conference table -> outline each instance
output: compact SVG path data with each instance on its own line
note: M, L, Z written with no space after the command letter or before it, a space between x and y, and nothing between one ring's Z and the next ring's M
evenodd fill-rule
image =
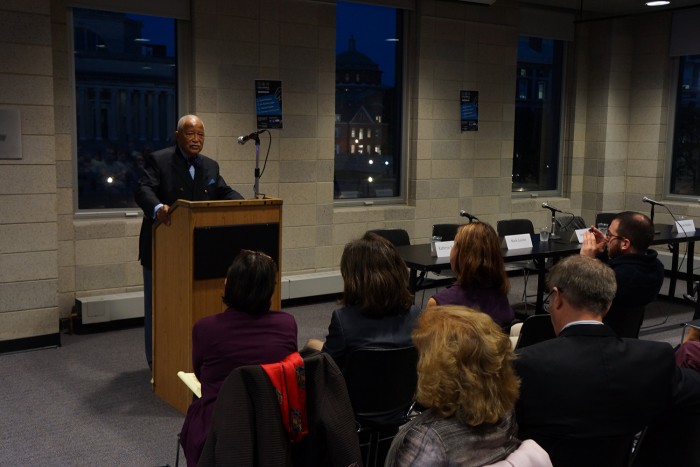
M566 256L579 253L582 244L563 240L571 237L573 233L569 231L562 234L560 239L551 239L546 242L540 242L539 235L531 235L532 248L512 249L501 248L501 252L506 263L532 260L537 268L538 276L537 298L535 312L544 313L544 303L546 263L549 258L555 261ZM695 241L700 240L700 229L687 233L673 233L673 226L668 224L655 224L656 233L652 245L667 245L672 255L672 262L669 277L669 287L667 296L672 299L675 295L676 285L679 273L678 268L681 243L687 243L686 261L687 293L692 296L693 282L693 262ZM449 268L449 257L435 257L431 255L430 244L416 244L396 247L410 271L409 284L410 292L415 293L418 283L419 274L423 275L429 272L438 272Z

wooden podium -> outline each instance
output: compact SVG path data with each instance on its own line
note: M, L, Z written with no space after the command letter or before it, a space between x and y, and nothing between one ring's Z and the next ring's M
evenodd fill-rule
M171 225L158 224L154 227L153 266L153 368L154 388L155 394L180 411L185 413L192 400L192 393L177 376L178 371L192 372L192 328L196 321L205 316L221 312L225 309L222 299L226 272L234 257L243 249L263 251L274 259L278 266L277 286L272 298L272 309L281 309L280 278L282 199L257 199L229 201L189 201L179 200L170 207Z

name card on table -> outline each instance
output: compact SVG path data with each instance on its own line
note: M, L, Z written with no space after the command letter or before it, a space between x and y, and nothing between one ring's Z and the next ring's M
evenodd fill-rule
M435 242L436 257L449 257L453 246L455 241L442 241L440 242Z
M509 250L514 249L518 249L533 248L531 235L529 234L519 234L517 235L510 235L504 237L504 241L505 247Z
M694 223L694 219L683 219L675 222L672 231L679 234L694 234L696 229Z
M577 229L573 231L568 241L573 243L577 243L581 244L583 243L584 235L585 232L589 231L589 228L584 228L580 229Z

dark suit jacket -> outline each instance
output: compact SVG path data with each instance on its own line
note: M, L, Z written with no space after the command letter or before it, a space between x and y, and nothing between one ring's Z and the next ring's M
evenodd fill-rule
M352 409L343 376L328 354L317 353L304 359L305 370L308 435L298 444L291 444L283 427L277 395L267 375L260 366L241 367L233 371L225 381L220 391L208 437L198 464L200 467L215 466L271 466L351 466L358 467L362 465L359 443Z
M171 205L178 199L194 201L244 199L241 195L226 184L219 172L219 166L217 162L205 156L200 155L200 166L196 167L194 180L190 175L185 158L179 147L175 146L146 155L144 171L135 194L135 201L145 213L140 233L139 244L139 258L144 267L152 268L152 242L153 210L159 203Z
M359 348L369 348L373 347L386 348L404 347L413 345L411 334L414 328L421 309L413 304L407 313L387 316L380 319L368 317L362 314L357 306L342 307L333 311L326 339L322 350L331 355L339 366L343 368L345 357L348 353Z
M549 453L554 465L576 466L581 465L616 465L600 438L627 440L670 408L679 388L681 376L675 365L673 348L667 343L618 338L607 325L581 324L564 329L559 337L520 349L514 366L522 381L520 398L515 406L520 439L533 439Z

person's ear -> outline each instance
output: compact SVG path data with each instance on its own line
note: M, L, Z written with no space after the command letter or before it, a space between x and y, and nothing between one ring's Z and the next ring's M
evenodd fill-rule
M559 287L554 287L553 286L552 291L550 298L550 307L549 305L550 310L555 309L559 309L561 306L563 302L562 301L562 296L561 291L557 288Z
M629 239L622 237L624 238L620 239L620 248L624 251L630 250L631 246Z

